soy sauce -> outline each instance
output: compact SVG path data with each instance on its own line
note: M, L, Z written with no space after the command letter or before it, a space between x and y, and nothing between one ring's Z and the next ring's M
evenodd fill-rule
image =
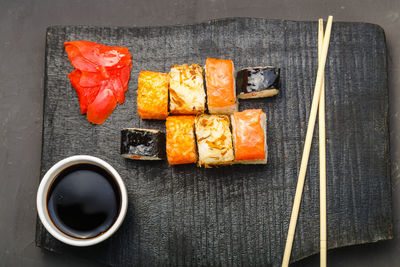
M95 237L101 234L109 229L115 221L119 213L121 205L121 199L120 192L114 179L107 171L98 166L90 164L76 164L61 171L50 188L47 198L47 209L51 219L59 230L72 237L85 239Z

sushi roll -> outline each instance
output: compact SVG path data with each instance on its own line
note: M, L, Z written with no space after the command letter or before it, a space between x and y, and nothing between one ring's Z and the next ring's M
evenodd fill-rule
M234 112L238 111L238 104L236 99L235 88L234 66L232 60L218 59L211 58L207 58L206 61L205 71L207 92L208 109L211 114L231 114Z
M197 161L196 145L194 131L194 126L195 116L169 116L166 120L166 146L167 158L170 165L182 164L191 163L196 163Z
M274 96L279 93L280 81L280 69L275 67L260 67L248 68L240 70L237 74L237 94L239 99L261 98Z
M141 71L138 78L137 103L138 113L142 119L153 119L164 120L168 115L168 74L156 72L146 71Z
M224 115L210 115L202 114L204 115L197 116L195 122L195 128L199 157L198 165L207 167L210 165L223 165L230 164L234 161L234 156L232 142L232 138L230 128L230 121L228 116Z
M236 112L231 115L232 129L233 141L235 152L235 163L254 164L267 164L267 154L266 131L266 116L261 109L250 109L240 112Z
M165 158L165 133L158 130L148 129L130 128L126 128L121 130L121 149L120 147L121 156L129 159L146 160L161 160Z
M169 79L170 83L169 87L170 103L170 110L172 114L195 114L204 113L205 109L205 92L204 88L202 72L202 68L197 64L188 65L184 64L182 65L176 65L172 66L169 75Z

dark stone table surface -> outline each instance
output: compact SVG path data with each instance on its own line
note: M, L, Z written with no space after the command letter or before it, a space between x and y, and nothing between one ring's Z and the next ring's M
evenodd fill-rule
M400 0L366 1L319 1L315 0L303 1L209 1L178 0L164 1L160 0L114 1L24 1L0 0L0 243L0 266L99 266L94 263L68 256L58 255L35 247L36 206L35 200L40 168L41 139L43 102L43 82L45 31L47 26L54 25L136 26L188 24L206 21L210 19L230 17L253 17L294 20L316 20L320 17L326 18L331 13L336 21L351 21L375 23L381 26L385 31L387 40L389 69L390 123L391 144L394 239L372 244L337 249L328 252L328 265L333 266L397 266L400 259L399 221L400 217L400 122L398 118L400 107L396 104L400 99L400 93L397 89L400 85ZM319 266L319 255L298 262L294 266Z

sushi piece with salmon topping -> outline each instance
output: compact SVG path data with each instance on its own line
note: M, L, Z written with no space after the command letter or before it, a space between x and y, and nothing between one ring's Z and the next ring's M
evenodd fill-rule
M168 87L169 83L168 74L164 73L155 72L149 71L141 71L139 75L138 81L137 100L137 108L139 116L143 119L153 119L164 120L168 115Z
M266 114L260 109L250 109L240 112L236 112L231 115L233 141L235 152L235 163L252 164L267 164L267 153L266 130Z
M188 65L187 63L182 65L175 65L171 67L169 74L169 80L170 110L172 114L178 114L182 115L187 114L200 114L205 112L205 93L203 81L202 68L197 64Z
M191 163L196 163L197 161L196 143L195 139L194 128L195 116L169 116L166 120L166 146L167 158L170 165L184 164Z
M197 116L195 122L195 128L199 157L198 165L208 167L211 165L225 165L230 164L234 161L234 156L232 142L232 137L230 129L230 121L228 115L210 115L202 114L204 115Z
M206 61L205 71L207 92L208 109L211 114L231 114L234 112L238 111L238 105L236 97L235 81L234 70L234 65L232 60L221 59L207 58Z

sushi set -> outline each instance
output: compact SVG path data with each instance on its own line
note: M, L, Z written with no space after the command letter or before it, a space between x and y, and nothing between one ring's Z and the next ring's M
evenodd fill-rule
M163 265L183 266L202 265L206 266L227 265L281 266L302 155L313 88L318 67L318 23L246 18L231 18L190 25L147 27L54 26L47 29L44 81L44 99L41 177L57 162L72 155L90 155L106 161L118 172L126 187L128 206L125 218L118 231L100 244L89 248L71 247L56 240L39 221L36 232L36 244L44 249L97 261L110 266ZM334 22L325 72L326 103L327 249L393 238L391 199L386 46L383 30L373 24ZM319 252L319 214L318 126L314 134L290 261L294 262Z
M166 154L170 165L198 162L198 166L225 165L235 163L267 163L267 146L266 117L262 110L248 110L238 113L238 101L236 97L234 68L231 60L207 58L205 68L205 76L207 97L204 89L202 69L198 64L186 65L173 65L169 74L146 71L140 71L139 78L137 96L138 113L142 119L166 119L166 129L167 135L166 146ZM254 94L248 98L257 98L275 95L279 90L279 68L260 67L240 70L240 80L241 94L245 99L247 94ZM146 138L130 139L129 143L124 136L129 129L122 130L121 153L125 158L136 159L164 159L159 156L149 158L147 154L139 155L137 147L151 146L148 150L154 151L159 142L148 142ZM136 133L140 131L143 135L151 135L155 131L146 129L133 129ZM202 114L206 111L206 98L208 110L211 115ZM128 150L135 150L134 154L124 153ZM168 111L174 115L186 115L184 116L168 116ZM158 138L162 138L164 133L158 132ZM268 95L264 92L274 91ZM168 93L170 105L168 110ZM165 147L158 147L159 151ZM248 92L243 94L242 90Z

